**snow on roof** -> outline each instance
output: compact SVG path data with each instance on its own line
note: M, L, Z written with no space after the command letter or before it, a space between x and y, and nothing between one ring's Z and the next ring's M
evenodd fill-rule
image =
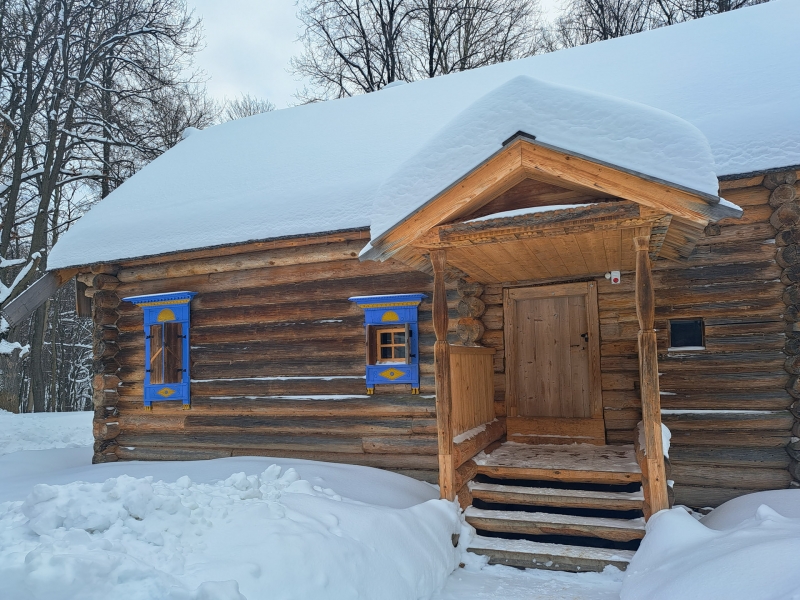
M504 142L518 132L532 134L537 142L592 158L716 197L718 186L714 159L707 140L698 129L686 121L667 112L635 102L560 85L550 84L525 76L519 76L494 89L464 110L433 137L423 148L407 161L377 190L373 205L371 233L374 240L477 167L502 148Z
M800 78L788 76L800 67L800 39L792 29L800 17L800 3L793 0L777 1L621 38L385 89L376 93L281 110L219 125L193 134L140 171L92 209L64 234L50 253L48 265L52 269L287 236L369 226L375 191L437 137L454 117L497 88L520 76L634 102L665 111L696 126L708 141L715 162L714 175L725 176L800 164L800 136L794 126L800 119ZM707 165L693 175L700 181L689 186L708 190ZM542 127L527 133L545 135ZM659 149L671 157L670 148Z

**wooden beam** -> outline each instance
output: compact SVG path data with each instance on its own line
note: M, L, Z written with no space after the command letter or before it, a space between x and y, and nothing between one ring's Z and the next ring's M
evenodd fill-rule
M657 340L654 325L655 300L653 279L649 255L650 237L650 230L646 228L638 228L634 236L634 244L636 255L636 281L635 294L636 312L639 323L638 344L641 400L648 478L644 490L646 502L653 513L669 507L661 430L660 395L658 375Z
M447 336L449 321L445 280L446 250L431 251L430 258L434 273L433 322L436 339L434 346L437 427L439 455L439 481L441 498L453 501L458 490L455 486L455 467L453 457L452 403L450 375L450 347L447 341Z

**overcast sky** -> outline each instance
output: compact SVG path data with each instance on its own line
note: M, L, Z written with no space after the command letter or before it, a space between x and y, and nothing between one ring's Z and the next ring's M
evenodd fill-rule
M210 93L216 98L233 97L246 93L271 100L280 109L294 102L293 94L303 84L288 73L289 61L301 48L297 40L300 24L296 17L295 0L186 0L198 16L202 16L207 46L196 56L196 64L204 70L209 78L207 85ZM560 0L542 0L542 6L550 10Z

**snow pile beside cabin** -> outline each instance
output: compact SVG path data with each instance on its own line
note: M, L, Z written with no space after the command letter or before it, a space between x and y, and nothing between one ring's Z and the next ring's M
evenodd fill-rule
M698 129L686 121L656 108L618 98L519 76L491 91L457 116L417 153L395 172L376 192L371 221L371 233L374 240L479 166L502 148L504 142L519 132L534 136L537 143L606 163L715 197L718 189L714 158L707 140Z
M699 522L681 507L656 513L648 523L646 536L626 572L621 595L621 600L672 600L680 598L696 598L706 600L787 600L800 598L800 586L796 564L800 549L800 490L776 490L741 497L724 504Z
M233 600L335 598L425 599L441 587L459 562L450 536L461 528L455 504L434 499L401 510L347 499L333 490L304 479L296 469L272 465L258 475L235 474L220 482L198 483L183 475L172 483L122 475L101 483L37 484L25 500L0 504L0 572L4 600L124 598L128 600ZM358 486L369 486L371 468L341 467Z
M14 414L0 409L0 455L25 450L37 450L51 448L67 448L91 445L94 441L92 430L92 421L94 413L90 411L82 412Z
M442 127L483 96L521 75L650 106L692 123L708 139L720 176L800 164L800 141L792 125L800 120L800 78L785 75L796 71L800 42L795 30L800 14L800 4L794 0L777 1L624 37L386 89L376 93L282 110L230 122L193 134L124 183L63 234L49 256L48 267L54 269L254 240L368 226L374 190L429 143Z

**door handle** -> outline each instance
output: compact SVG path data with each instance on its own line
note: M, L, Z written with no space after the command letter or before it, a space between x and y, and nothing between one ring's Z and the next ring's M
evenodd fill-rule
M588 338L589 336L588 332L586 333L581 334L581 337L585 340L583 341L588 342Z

